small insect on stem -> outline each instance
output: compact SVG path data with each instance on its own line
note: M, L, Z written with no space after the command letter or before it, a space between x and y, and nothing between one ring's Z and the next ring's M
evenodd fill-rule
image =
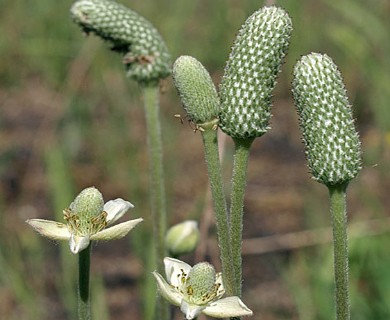
M189 125L195 134L197 131L201 131L201 132L205 131L203 127L201 127L201 125L196 124L186 116L185 118L187 118L187 121ZM174 117L179 119L182 125L184 122L183 117L179 114L175 114Z
M168 90L168 83L167 79L161 79L159 82L159 86L160 92L161 94L165 94Z
M197 131L204 132L205 130L204 128L199 125L195 124L193 130L195 134Z
M156 58L150 55L143 55L135 56L130 52L123 57L123 64L125 64L138 63L142 65L149 64L153 63L155 59Z
M174 117L179 119L182 125L184 122L183 121L183 117L179 114L175 114Z

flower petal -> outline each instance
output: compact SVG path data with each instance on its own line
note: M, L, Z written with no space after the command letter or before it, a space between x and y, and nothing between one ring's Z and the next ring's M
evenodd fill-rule
M130 230L132 229L139 223L144 220L141 218L137 218L139 219L130 220L116 225L102 230L90 236L91 241L92 240L113 240L122 238L127 235Z
M237 296L233 296L218 300L209 304L203 311L203 313L209 316L217 318L239 317L242 316L250 316L254 314Z
M180 283L180 278L183 272L184 272L187 276L192 267L188 264L180 260L168 257L164 258L165 271L168 282L175 287L178 287L182 285L181 281Z
M218 292L217 293L217 297L215 298L220 299L225 293L225 289L223 284L222 273L220 272L216 274L216 279L215 283L218 284L219 284Z
M195 319L205 308L204 304L203 306L202 306L190 304L188 303L184 300L182 300L181 307L180 307L182 312L183 312L188 320Z
M47 237L47 238L55 240L69 240L69 239L71 235L66 225L65 224L54 221L47 220L41 219L30 219L26 221L26 222L31 226L39 233L43 236Z
M104 204L103 210L107 213L107 219L106 217L107 224L111 224L113 223L122 217L129 209L134 208L134 205L129 202L124 200L120 198L116 198L118 199L108 201L108 202Z
M180 306L182 298L181 294L172 286L166 282L164 278L158 273L155 271L152 273L156 280L161 295L169 302L174 305L179 306Z
M72 234L70 238L69 244L71 252L74 254L76 254L80 252L88 247L90 243L90 237L88 236L79 236Z

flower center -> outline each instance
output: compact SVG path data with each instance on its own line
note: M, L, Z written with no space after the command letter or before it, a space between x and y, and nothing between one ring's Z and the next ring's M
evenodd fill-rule
M107 223L106 221L107 213L103 211L104 201L101 193L96 188L92 187L83 190L75 199L71 204L69 208L64 210L64 217L67 222L67 225L71 233L81 236L85 236L94 234L100 231L106 227Z
M198 305L202 305L206 304L214 299L217 295L220 284L216 283L216 275L214 267L210 264L206 262L202 262L195 265L190 271L183 285L184 293L184 299L189 303Z

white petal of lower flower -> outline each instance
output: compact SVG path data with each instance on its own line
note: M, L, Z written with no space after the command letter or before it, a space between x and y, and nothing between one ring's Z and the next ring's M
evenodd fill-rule
M174 305L179 306L180 306L182 298L181 294L173 287L165 281L165 280L159 273L155 272L152 273L156 280L161 295L169 302Z
M79 236L72 234L70 238L69 244L71 252L74 254L76 254L87 248L90 243L90 237L88 236Z
M41 219L30 219L26 221L26 222L42 235L50 239L57 240L69 240L71 236L70 232L65 224L54 221L47 220Z
M216 274L216 279L215 283L218 284L219 284L219 286L216 299L220 299L225 293L225 289L223 284L222 273L220 272Z
M129 202L124 200L120 198L116 198L118 199L108 201L104 206L103 209L107 214L107 219L106 217L107 224L111 224L113 223L122 217L129 209L134 208L134 205Z
M180 260L168 257L165 258L164 259L165 271L167 279L171 285L172 285L176 287L180 285L181 285L180 280L180 275L184 272L187 276L192 267L188 264Z
M209 304L203 311L203 313L209 316L217 318L237 317L244 316L250 316L254 314L237 296L233 296L218 300Z
M92 240L102 240L104 241L109 240L113 240L122 238L127 235L130 230L132 229L139 223L144 220L141 218L137 218L139 219L130 220L113 226L102 230L90 236L91 241Z
M184 300L182 300L181 307L180 305L181 310L185 315L187 320L195 319L205 308L205 306L193 305L188 303Z

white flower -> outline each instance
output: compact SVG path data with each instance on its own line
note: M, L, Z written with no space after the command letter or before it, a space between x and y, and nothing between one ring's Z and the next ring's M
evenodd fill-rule
M41 219L30 219L25 221L30 225L38 232L45 237L55 240L68 240L71 252L75 254L83 250L89 246L91 240L110 240L119 239L127 235L128 232L144 219L140 218L126 221L108 228L107 227L115 222L119 219L130 209L134 207L131 203L120 198L111 200L104 204L103 198L100 192L96 188L93 187L84 189L64 212L65 223Z
M238 297L234 296L221 298L225 292L222 281L222 273L216 273L213 266L205 261L197 264L193 267L182 261L167 257L164 260L166 275L168 282L157 272L152 272L155 278L159 289L162 296L172 304L180 307L185 316L188 320L196 318L201 313L217 318L248 316L254 314Z

